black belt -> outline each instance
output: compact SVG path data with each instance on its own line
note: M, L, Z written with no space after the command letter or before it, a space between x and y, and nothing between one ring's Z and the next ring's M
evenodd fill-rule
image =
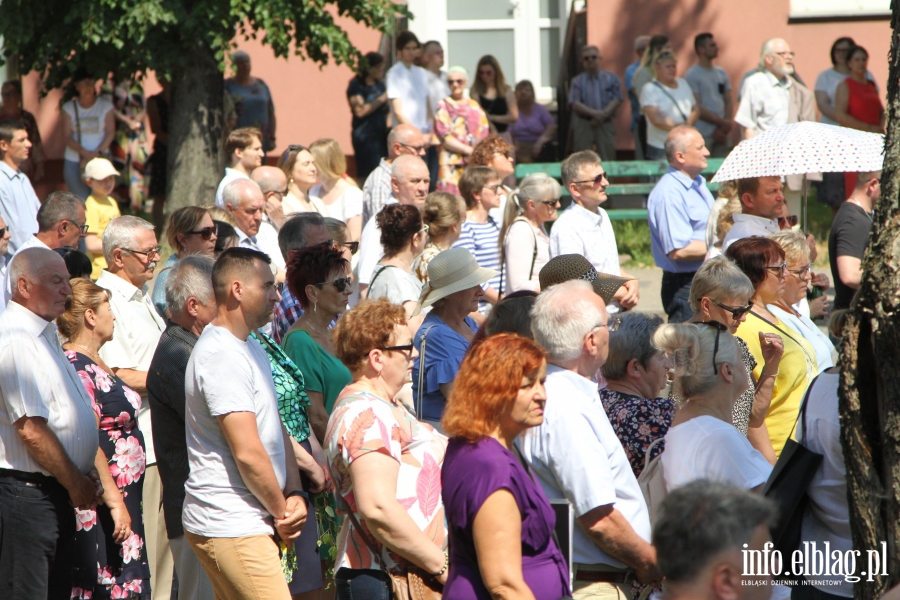
M575 572L575 581L594 582L617 583L624 584L631 583L635 578L635 573L633 570L623 571L598 571L581 569Z
M37 472L27 472L16 470L0 468L0 478L9 478L28 483L50 490L54 489L58 491L60 490L65 491L65 489L56 478Z

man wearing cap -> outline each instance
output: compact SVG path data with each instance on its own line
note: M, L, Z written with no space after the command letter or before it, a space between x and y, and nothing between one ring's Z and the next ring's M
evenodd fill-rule
M107 263L103 255L102 235L109 223L121 215L117 201L110 195L115 186L116 178L119 173L107 158L98 157L90 160L85 166L84 174L87 185L91 188L91 193L85 201L85 215L88 231L85 237L85 245L93 266L91 278L96 281L107 267Z
M11 236L8 252L14 255L19 247L38 231L37 212L41 205L28 178L20 169L21 164L28 159L32 144L29 140L24 124L18 121L6 120L0 122L0 213L10 230Z
M660 579L654 548L650 544L651 531L647 506L624 450L609 421L599 398L595 374L608 357L609 329L617 327L617 320L610 321L605 306L622 283L621 279L588 271L586 275L595 279L589 283L581 277L548 287L544 284L570 278L578 271L576 260L559 256L546 264L540 273L542 290L532 310L532 329L535 341L547 351L546 403L543 423L515 441L549 499L565 499L572 505L578 525L573 533L574 599L631 597L631 582L636 579L647 585Z
M688 297L694 274L702 263L707 253L706 226L714 201L701 174L706 167L709 154L702 136L695 128L688 126L677 126L668 133L664 147L669 165L668 172L660 179L648 198L648 222L651 234L651 250L656 263L663 271L661 294L663 307L670 323L680 323L689 320L693 314Z

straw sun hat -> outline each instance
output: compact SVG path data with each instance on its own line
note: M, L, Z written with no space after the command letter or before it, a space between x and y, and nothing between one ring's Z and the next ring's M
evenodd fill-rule
M428 272L429 282L424 286L420 299L412 316L418 315L422 308L432 305L437 301L450 295L482 284L499 275L499 271L480 267L470 252L464 248L450 248L439 253L428 263Z
M580 279L590 282L595 292L599 296L608 304L618 290L624 283L633 279L597 272L591 263L584 256L573 254L555 256L543 266L539 274L539 278L541 290L546 290L551 286L571 280Z

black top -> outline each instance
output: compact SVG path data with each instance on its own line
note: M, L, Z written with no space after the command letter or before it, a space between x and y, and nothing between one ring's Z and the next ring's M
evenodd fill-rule
M502 116L509 114L509 108L505 96L499 95L493 99L486 99L483 95L479 95L479 103L488 115ZM494 125L498 133L502 133L506 131L508 127L507 124L492 122Z
M829 257L835 291L834 310L849 308L855 290L843 284L840 279L837 264L837 256L849 256L862 259L864 251L867 246L872 227L872 217L856 204L846 200L840 207L835 216L829 236L828 245Z
M169 106L167 101L166 101L163 93L159 93L151 97L149 100L153 100L156 104L157 110L159 116L161 132L168 133L168 112ZM162 143L157 136L154 142L154 149L158 146L165 146L166 144Z
M168 539L183 536L182 507L185 496L184 486L189 474L185 426L185 373L192 350L198 339L193 333L168 320L166 330L162 333L148 371L147 386L151 412L153 439L159 473L163 487L163 503Z
M356 135L370 136L378 136L384 134L387 128L386 117L389 110L388 103L384 103L381 107L364 117L352 116L352 128ZM347 91L347 97L362 96L366 104L370 103L387 91L383 80L377 81L372 85L366 85L365 81L359 77L355 77L350 81Z

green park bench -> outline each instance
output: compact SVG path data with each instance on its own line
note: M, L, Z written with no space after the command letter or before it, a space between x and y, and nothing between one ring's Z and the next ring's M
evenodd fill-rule
M660 177L668 171L668 164L663 161L604 161L603 166L611 183L605 191L609 197L632 195L648 195L656 184L650 183L612 183L614 179L649 177ZM541 172L557 179L561 179L560 163L532 163L517 165L515 175L519 180L532 173ZM611 220L647 220L647 210L643 208L611 208L606 210ZM707 167L701 174L710 177L715 174L723 162L724 158L709 158ZM708 189L715 194L720 184L707 182ZM563 190L563 205L569 205L568 192Z

